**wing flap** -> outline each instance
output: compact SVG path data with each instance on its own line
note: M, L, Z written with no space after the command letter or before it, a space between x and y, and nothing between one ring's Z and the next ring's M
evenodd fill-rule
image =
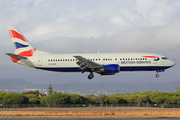
M83 70L88 69L86 68L93 69L99 69L103 68L103 66L97 63L85 58L81 56L74 56L77 60L78 58L78 62L77 63L82 69Z

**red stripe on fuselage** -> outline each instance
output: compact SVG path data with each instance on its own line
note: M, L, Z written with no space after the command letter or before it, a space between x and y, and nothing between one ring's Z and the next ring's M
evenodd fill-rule
M27 42L27 41L24 37L24 36L20 34L13 30L9 30L10 34L10 37L13 38L18 38L22 40L23 41Z
M150 58L160 58L157 56L143 56L141 57Z

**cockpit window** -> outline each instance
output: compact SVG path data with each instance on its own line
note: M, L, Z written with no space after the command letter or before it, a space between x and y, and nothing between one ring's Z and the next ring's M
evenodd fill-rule
M165 57L162 57L163 60L167 60L169 58Z

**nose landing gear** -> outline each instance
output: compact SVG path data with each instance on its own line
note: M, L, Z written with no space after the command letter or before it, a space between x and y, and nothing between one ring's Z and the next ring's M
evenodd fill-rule
M91 72L88 76L88 78L89 80L93 78L94 76L95 75Z
M157 73L155 76L158 78L160 75Z

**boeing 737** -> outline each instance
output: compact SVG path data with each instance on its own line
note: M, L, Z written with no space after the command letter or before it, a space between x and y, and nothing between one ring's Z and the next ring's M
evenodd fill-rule
M15 52L15 54L9 53L4 53L11 57L12 61L16 63L21 64L28 67L33 67L33 68L45 70L59 72L90 72L89 76L88 74L88 79L92 79L95 75L92 73L97 73L101 75L114 75L122 71L156 71L156 77L159 77L159 72L164 72L166 68L167 69L175 65L175 63L167 58L167 57L161 55L148 53L96 53L80 54L82 53L74 54L53 54L46 52L38 50L32 46L16 27L13 26L8 28L12 42L14 46Z

